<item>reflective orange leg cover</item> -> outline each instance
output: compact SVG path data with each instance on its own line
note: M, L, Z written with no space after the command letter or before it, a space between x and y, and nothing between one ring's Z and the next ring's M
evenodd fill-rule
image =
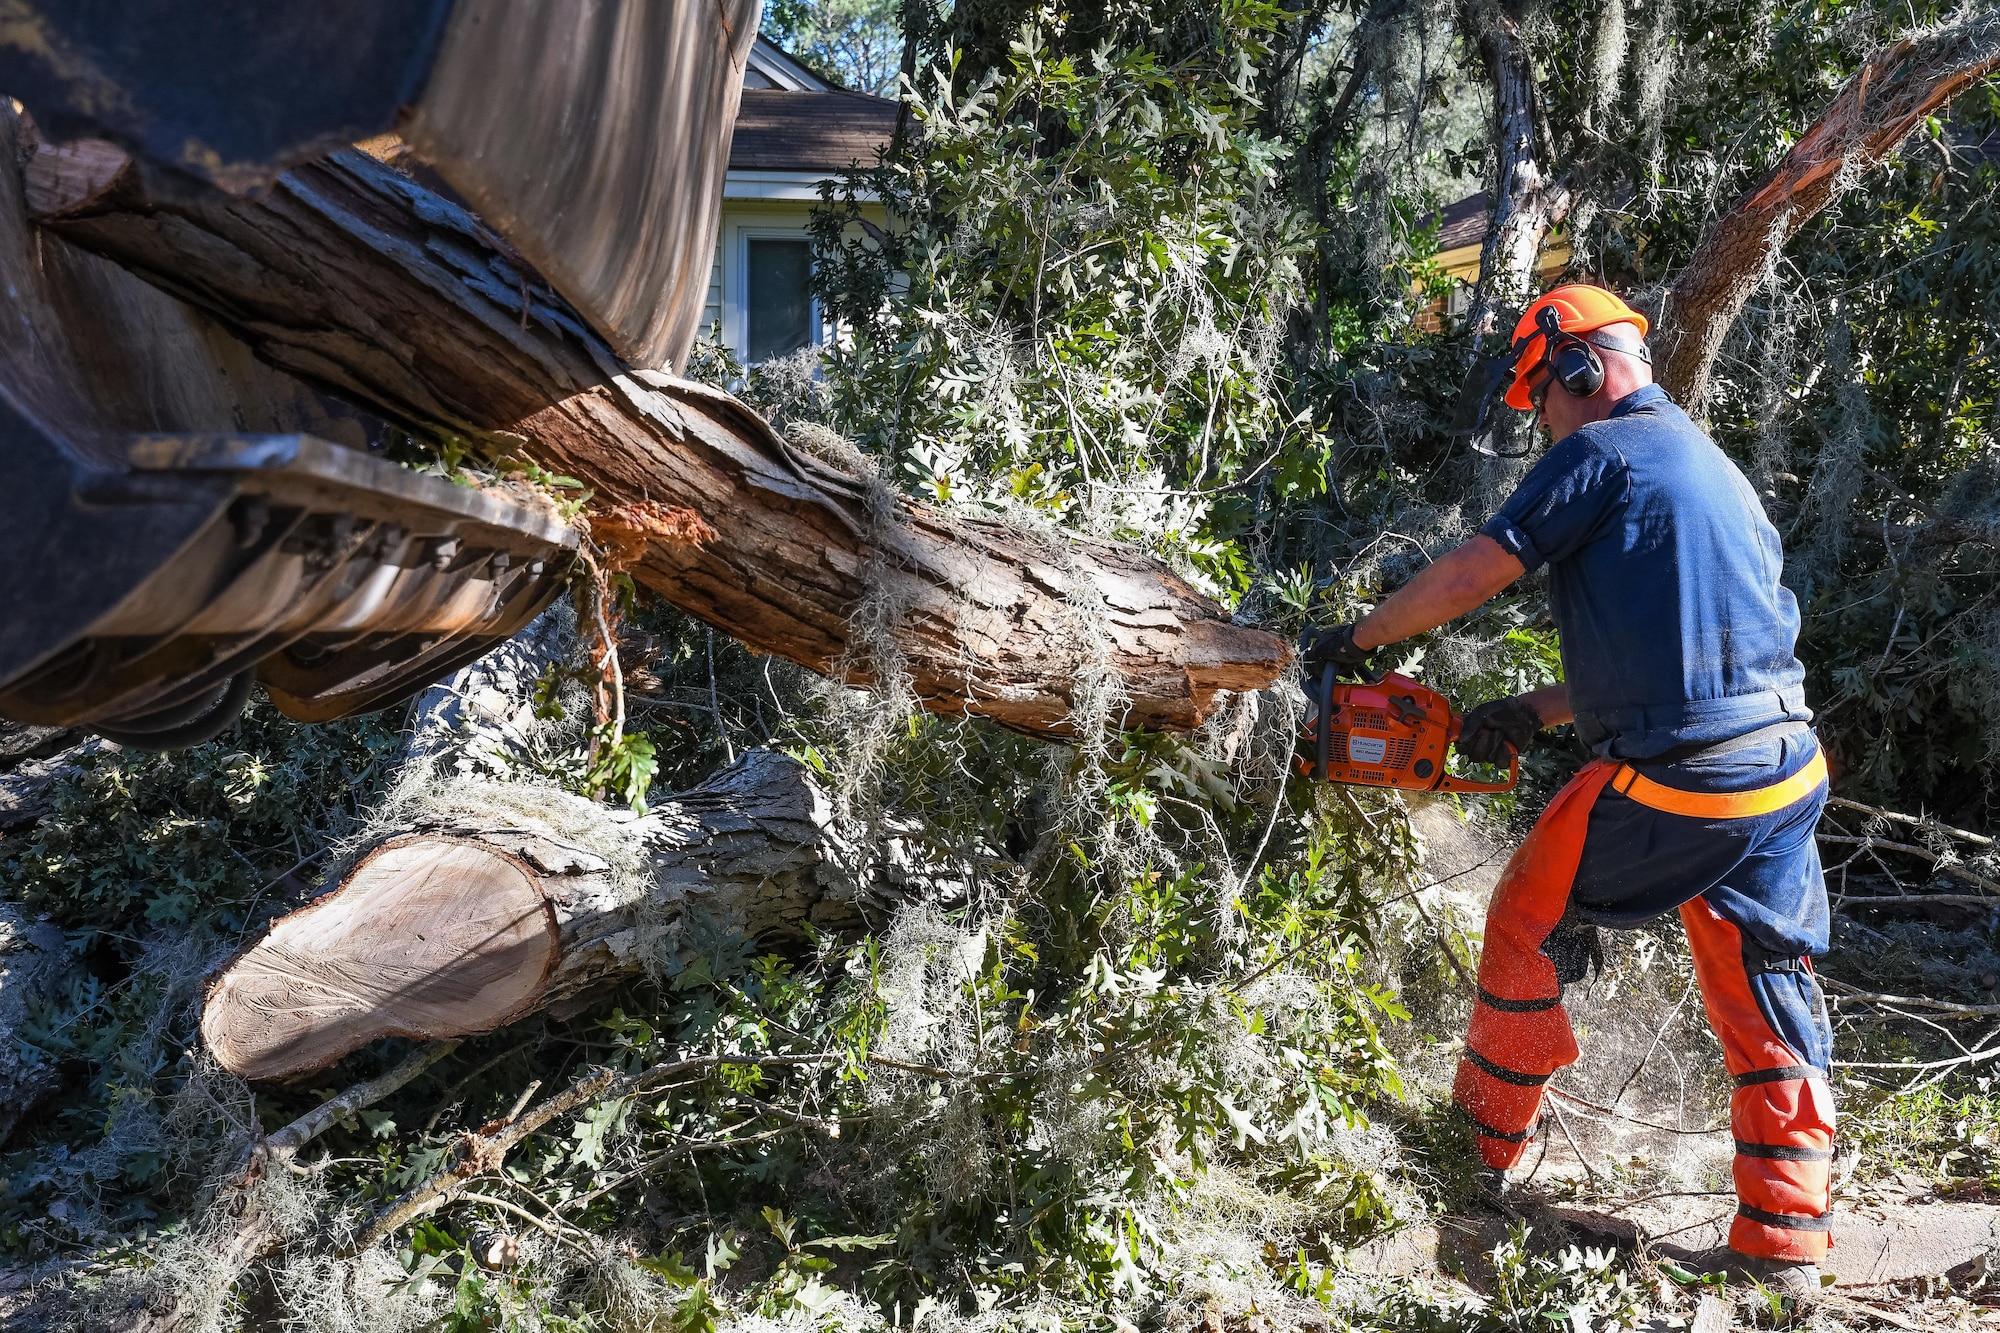
M1578 867L1591 809L1617 765L1600 760L1585 767L1554 799L1504 869L1487 912L1478 979L1478 996L1454 1085L1454 1099L1474 1121L1481 1158L1489 1166L1505 1170L1519 1162L1534 1134L1545 1084L1555 1071L1575 1061L1579 1056L1553 964L1540 949L1564 914Z
M1828 1223L1834 1111L1824 1072L1811 1067L1775 1032L1759 1007L1744 962L1743 939L1739 928L1718 914L1703 897L1683 905L1681 912L1710 1024L1723 1045L1727 1067L1737 1084L1731 1100L1731 1121L1738 1148L1733 1171L1740 1207L1729 1234L1729 1248L1750 1256L1814 1263L1822 1262L1830 1245Z

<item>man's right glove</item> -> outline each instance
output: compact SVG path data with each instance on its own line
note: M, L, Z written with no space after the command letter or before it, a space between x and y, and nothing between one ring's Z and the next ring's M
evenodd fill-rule
M1309 630L1301 641L1300 652L1303 676L1308 683L1318 680L1325 667L1334 666L1337 675L1348 676L1365 675L1369 669L1369 658L1375 650L1358 648L1354 641L1355 624L1349 623L1332 628Z
M1472 761L1483 764L1506 764L1509 760L1509 747L1517 755L1525 750L1543 725L1539 713L1522 697L1510 697L1491 701L1476 707L1465 715L1456 744L1458 751Z

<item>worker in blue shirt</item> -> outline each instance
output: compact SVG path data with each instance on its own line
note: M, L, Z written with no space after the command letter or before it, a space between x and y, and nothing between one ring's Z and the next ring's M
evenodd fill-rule
M1831 1032L1809 958L1828 947L1829 907L1813 832L1827 793L1825 762L1812 732L1795 645L1799 609L1781 580L1781 543L1742 472L1653 384L1644 317L1604 288L1568 284L1538 298L1517 324L1508 406L1533 412L1555 443L1477 535L1430 565L1360 621L1321 634L1305 648L1306 667L1360 668L1374 649L1429 630L1477 607L1532 569L1548 566L1551 609L1561 635L1564 683L1472 709L1456 744L1476 762L1502 761L1544 728L1570 721L1597 757L1557 795L1503 872L1488 911L1476 1003L1453 1093L1472 1121L1483 1162L1502 1184L1537 1132L1546 1082L1580 1055L1561 1002L1562 986L1584 977L1599 926L1632 927L1678 908L1708 1014L1736 1085L1731 1105L1739 1209L1714 1267L1809 1301L1827 1248L1834 1111L1827 1085Z

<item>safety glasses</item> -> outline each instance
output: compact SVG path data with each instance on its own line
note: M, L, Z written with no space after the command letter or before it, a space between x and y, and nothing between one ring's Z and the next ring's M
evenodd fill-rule
M1531 377L1528 396L1534 412L1540 414L1543 410L1549 388L1554 378L1545 355L1543 359L1530 373Z

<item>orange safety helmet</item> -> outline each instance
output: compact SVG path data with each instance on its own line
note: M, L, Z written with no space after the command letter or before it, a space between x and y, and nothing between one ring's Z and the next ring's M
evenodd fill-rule
M1545 365L1548 336L1537 325L1544 309L1554 309L1564 333L1585 334L1616 323L1634 323L1642 337L1650 331L1647 317L1627 305L1618 295L1606 289L1588 284L1567 284L1545 293L1529 305L1514 329L1515 360L1513 379L1504 400L1508 406L1525 412L1533 407L1530 392L1533 375Z

